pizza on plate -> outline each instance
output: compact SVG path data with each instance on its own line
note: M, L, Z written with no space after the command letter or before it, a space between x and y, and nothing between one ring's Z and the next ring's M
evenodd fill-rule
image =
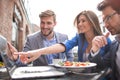
M89 62L76 62L64 61L66 62L58 63L62 66L69 66L82 67L87 66L91 63Z

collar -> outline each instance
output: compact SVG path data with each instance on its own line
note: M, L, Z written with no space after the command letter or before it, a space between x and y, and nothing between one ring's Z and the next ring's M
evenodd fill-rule
M115 38L120 44L120 34L118 34Z
M47 41L57 40L56 39L55 33L54 31L54 36L49 40L46 38L47 37L42 34L42 38Z

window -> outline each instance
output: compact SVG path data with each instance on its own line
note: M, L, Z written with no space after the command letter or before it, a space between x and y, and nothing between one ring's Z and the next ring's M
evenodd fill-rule
M22 22L22 17L20 11L17 6L15 3L13 15L12 29L12 43L14 47L17 47L15 48L19 50L18 47L19 34L20 22L21 20Z
M13 22L12 25L12 41L13 47L14 45L17 49L18 37L18 27L16 22Z

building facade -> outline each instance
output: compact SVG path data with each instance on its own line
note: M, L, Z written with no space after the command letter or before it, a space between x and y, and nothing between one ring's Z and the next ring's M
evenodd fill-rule
M31 33L31 27L30 23L31 24L28 17L26 9L25 9L23 0L0 0L0 35L2 35L11 43L16 47L18 51L22 51L24 43L25 43L26 36Z

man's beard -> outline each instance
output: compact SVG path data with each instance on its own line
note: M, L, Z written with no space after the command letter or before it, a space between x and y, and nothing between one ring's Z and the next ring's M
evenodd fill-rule
M42 34L47 37L48 36L53 32L53 30L49 30L51 31L47 34L43 34L43 31Z

